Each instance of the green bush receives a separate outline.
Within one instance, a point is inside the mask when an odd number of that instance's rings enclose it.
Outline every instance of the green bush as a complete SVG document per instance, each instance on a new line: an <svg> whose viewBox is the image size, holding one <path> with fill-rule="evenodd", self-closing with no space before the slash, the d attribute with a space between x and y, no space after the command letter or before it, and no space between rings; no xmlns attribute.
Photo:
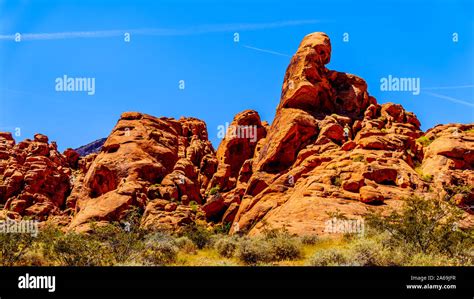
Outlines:
<svg viewBox="0 0 474 299"><path fill-rule="evenodd" d="M183 236L176 239L175 238L175 243L178 248L182 251L188 254L196 254L197 250L197 247L192 240L191 240L187 237Z"/></svg>
<svg viewBox="0 0 474 299"><path fill-rule="evenodd" d="M285 230L265 230L263 236L251 238L242 238L237 246L236 256L241 261L246 264L254 265L257 264L282 261L296 260L302 256L302 245L300 238L292 236Z"/></svg>
<svg viewBox="0 0 474 299"><path fill-rule="evenodd" d="M224 257L228 258L233 257L238 245L238 239L235 237L223 236L217 240L214 246L217 251L220 255Z"/></svg>
<svg viewBox="0 0 474 299"><path fill-rule="evenodd" d="M320 266L348 265L361 266L424 266L473 265L474 252L473 239L473 230L464 230L457 228L456 224L463 220L463 212L458 208L446 202L435 200L428 200L417 197L410 197L405 200L405 205L401 210L393 211L389 216L383 216L378 213L373 213L366 216L366 232L364 237L352 238L345 241L344 247L318 251L310 260L309 265Z"/></svg>
<svg viewBox="0 0 474 299"><path fill-rule="evenodd" d="M254 265L262 263L269 262L272 260L272 249L269 244L269 243L259 238L254 238L252 239L242 239L238 246L236 254L237 258L242 262L249 265Z"/></svg>
<svg viewBox="0 0 474 299"><path fill-rule="evenodd" d="M446 190L450 195L461 194L468 195L473 191L474 187L473 185L455 185L451 186L447 186L446 188Z"/></svg>
<svg viewBox="0 0 474 299"><path fill-rule="evenodd" d="M55 241L61 237L63 237L65 233L55 226L51 225L47 225L41 229L38 236L36 240L37 246L43 257L48 261L53 264L58 261L54 253L54 249Z"/></svg>
<svg viewBox="0 0 474 299"><path fill-rule="evenodd" d="M23 258L34 241L34 237L30 234L24 233L5 233L1 232L0 235L0 266L12 266L17 264Z"/></svg>
<svg viewBox="0 0 474 299"><path fill-rule="evenodd" d="M142 260L145 265L160 266L167 265L172 263L176 261L177 255L179 250L174 241L172 237L163 233L158 232L148 237L145 242L145 245L141 253Z"/></svg>
<svg viewBox="0 0 474 299"><path fill-rule="evenodd" d="M474 128L469 129L465 130L465 132L470 133L474 133Z"/></svg>
<svg viewBox="0 0 474 299"><path fill-rule="evenodd" d="M411 197L405 200L405 206L401 212L394 211L388 217L377 214L371 214L366 217L366 222L371 229L378 233L388 232L389 238L387 242L389 247L405 247L412 253L440 254L450 257L469 259L470 255L469 253L473 247L473 229L466 231L457 228L457 224L463 219L463 214L460 209L448 203L437 200L428 200L417 197Z"/></svg>
<svg viewBox="0 0 474 299"><path fill-rule="evenodd" d="M189 207L190 206L192 211L195 212L197 211L198 207L198 205L196 201L192 201L189 203Z"/></svg>
<svg viewBox="0 0 474 299"><path fill-rule="evenodd" d="M285 232L267 235L266 240L269 244L271 249L271 258L273 261L292 260L298 259L302 255L301 244L299 238L294 237Z"/></svg>
<svg viewBox="0 0 474 299"><path fill-rule="evenodd" d="M355 162L361 162L365 161L364 156L360 154L358 155L357 155L353 157L352 156L352 161Z"/></svg>
<svg viewBox="0 0 474 299"><path fill-rule="evenodd" d="M300 240L302 244L307 245L314 245L318 243L320 239L318 235L312 234L314 235L304 235L300 237Z"/></svg>
<svg viewBox="0 0 474 299"><path fill-rule="evenodd" d="M411 254L410 258L406 261L405 266L446 266L450 265L452 266L459 265L457 266L462 266L465 264L459 264L457 260L440 255L424 253L419 252L417 253Z"/></svg>
<svg viewBox="0 0 474 299"><path fill-rule="evenodd" d="M312 266L338 266L345 265L348 263L348 259L344 251L343 251L339 249L328 249L326 250L321 250L316 252L310 259L309 264Z"/></svg>
<svg viewBox="0 0 474 299"><path fill-rule="evenodd" d="M431 140L425 136L420 136L422 137L419 137L416 141L423 145L423 147L426 147L430 145L434 140Z"/></svg>
<svg viewBox="0 0 474 299"><path fill-rule="evenodd" d="M135 260L138 256L144 245L140 232L138 232L132 229L128 232L116 225L110 224L95 228L91 236L91 238L96 240L104 245L109 254L113 259L115 264L123 264Z"/></svg>
<svg viewBox="0 0 474 299"><path fill-rule="evenodd" d="M60 236L52 241L50 256L64 266L103 266L114 265L104 245L98 241L95 240L84 234L75 233L71 232Z"/></svg>
<svg viewBox="0 0 474 299"><path fill-rule="evenodd" d="M232 223L230 222L226 222L228 223L220 224L216 225L214 228L214 232L217 234L221 234L225 235L229 234L231 227Z"/></svg>
<svg viewBox="0 0 474 299"><path fill-rule="evenodd" d="M379 243L372 239L367 239L363 238L354 242L354 243L346 255L351 262L351 264L359 266L382 266L384 262L381 255L384 249L379 244Z"/></svg>
<svg viewBox="0 0 474 299"><path fill-rule="evenodd" d="M212 187L209 191L209 195L215 195L215 194L219 193L220 189L220 185L216 185L218 186Z"/></svg>
<svg viewBox="0 0 474 299"><path fill-rule="evenodd" d="M335 177L331 177L331 184L335 186L341 186L342 182L342 180L340 176L333 176Z"/></svg>
<svg viewBox="0 0 474 299"><path fill-rule="evenodd" d="M381 234L368 238L366 237L358 238L350 245L347 256L353 265L362 266L402 266L407 264L411 257L410 251L409 251L403 246L393 247L389 246L390 243L388 234Z"/></svg>
<svg viewBox="0 0 474 299"><path fill-rule="evenodd" d="M194 242L194 244L199 248L197 249L202 249L210 244L212 240L212 237L211 239L213 233L205 227L201 225L200 225L192 224L194 225L190 225L185 228L182 234L187 237Z"/></svg>
<svg viewBox="0 0 474 299"><path fill-rule="evenodd" d="M425 174L421 174L421 179L424 181L430 183L428 182L432 182L433 178L433 175Z"/></svg>
<svg viewBox="0 0 474 299"><path fill-rule="evenodd" d="M433 180L433 176L428 174L424 174L421 168L421 165L417 164L417 167L416 165L415 170L422 180L426 182L431 182Z"/></svg>

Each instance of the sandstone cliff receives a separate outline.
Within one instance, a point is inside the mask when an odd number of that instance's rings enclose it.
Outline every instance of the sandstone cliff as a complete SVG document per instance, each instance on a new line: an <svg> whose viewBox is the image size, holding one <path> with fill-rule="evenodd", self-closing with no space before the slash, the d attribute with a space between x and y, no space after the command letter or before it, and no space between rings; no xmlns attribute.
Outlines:
<svg viewBox="0 0 474 299"><path fill-rule="evenodd" d="M130 111L123 114L99 152L82 157L71 148L61 155L46 136L38 134L33 140L26 140L17 144L9 133L0 133L0 203L3 207L0 217L20 218L26 216L42 220L52 220L79 231L87 230L92 222L120 221L133 207L142 213L141 226L150 229L175 229L198 220L231 225L231 233L244 232L254 235L267 228L284 228L295 234L324 234L325 222L336 212L357 219L371 210L386 212L400 207L406 197L415 195L434 200L449 200L466 211L466 225L473 226L474 182L474 124L457 124L439 125L423 133L416 115L391 102L380 105L368 94L366 81L354 75L330 70L325 65L331 60L331 42L325 33L313 33L304 38L286 71L280 101L272 125L262 122L256 111L247 110L235 115L230 127L252 130L252 134L227 134L215 152L208 138L206 123L194 118L170 119Z"/></svg>

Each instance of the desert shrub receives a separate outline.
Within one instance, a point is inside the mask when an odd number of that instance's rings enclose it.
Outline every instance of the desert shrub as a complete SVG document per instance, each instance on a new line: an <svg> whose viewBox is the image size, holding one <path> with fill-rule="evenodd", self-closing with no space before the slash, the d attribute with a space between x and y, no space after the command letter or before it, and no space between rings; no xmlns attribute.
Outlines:
<svg viewBox="0 0 474 299"><path fill-rule="evenodd" d="M412 253L402 246L393 247L388 233L373 232L368 236L354 236L344 241L344 245L327 249L319 250L309 259L309 265L316 266L401 266L410 264Z"/></svg>
<svg viewBox="0 0 474 299"><path fill-rule="evenodd" d="M8 233L0 232L0 265L5 266L12 266L16 264L23 258L34 241L34 237L30 234L24 233Z"/></svg>
<svg viewBox="0 0 474 299"><path fill-rule="evenodd" d="M272 249L269 243L264 241L263 239L259 238L248 239L246 238L241 241L238 246L236 254L236 257L242 262L249 265L254 265L262 263L269 262L272 260Z"/></svg>
<svg viewBox="0 0 474 299"><path fill-rule="evenodd" d="M56 240L64 236L65 233L55 226L51 225L47 225L41 229L36 240L36 246L46 260L53 264L58 261L54 254L54 245Z"/></svg>
<svg viewBox="0 0 474 299"><path fill-rule="evenodd" d="M385 244L390 247L405 247L407 251L413 253L440 254L451 258L466 259L470 259L470 252L473 246L473 230L465 231L458 228L456 224L463 219L463 214L460 209L448 203L437 200L427 200L417 197L411 197L405 200L405 206L401 212L394 211L388 217L377 214L371 214L366 217L366 221L369 227L374 231L380 233L387 232L389 236Z"/></svg>
<svg viewBox="0 0 474 299"><path fill-rule="evenodd" d="M67 266L102 266L113 265L113 262L104 245L87 235L71 232L59 236L51 241L51 257L62 265Z"/></svg>
<svg viewBox="0 0 474 299"><path fill-rule="evenodd" d="M352 156L352 161L355 162L361 162L365 161L364 156L359 154L360 155L357 155L353 157Z"/></svg>
<svg viewBox="0 0 474 299"><path fill-rule="evenodd" d="M305 245L314 245L318 243L320 239L318 235L314 235L315 234L311 235L304 235L300 237L300 242Z"/></svg>
<svg viewBox="0 0 474 299"><path fill-rule="evenodd" d="M197 211L198 207L198 205L196 201L192 201L189 203L189 207L190 206L192 211L195 212Z"/></svg>
<svg viewBox="0 0 474 299"><path fill-rule="evenodd" d="M474 128L469 129L465 130L465 132L470 133L474 133Z"/></svg>
<svg viewBox="0 0 474 299"><path fill-rule="evenodd" d="M445 188L449 195L461 194L468 195L473 191L474 187L473 185L454 185L452 186L448 186Z"/></svg>
<svg viewBox="0 0 474 299"><path fill-rule="evenodd" d="M230 222L226 222L228 223L219 224L214 227L214 232L217 234L222 234L227 235L230 231L232 223Z"/></svg>
<svg viewBox="0 0 474 299"><path fill-rule="evenodd" d="M431 140L425 136L420 136L422 137L419 137L416 141L423 145L423 147L426 147L430 145L433 141L434 140Z"/></svg>
<svg viewBox="0 0 474 299"><path fill-rule="evenodd" d="M189 238L198 248L198 249L202 249L207 246L211 244L212 238L213 233L204 226L202 225L197 224L193 224L188 226L183 230L182 235L183 235Z"/></svg>
<svg viewBox="0 0 474 299"><path fill-rule="evenodd" d="M209 195L215 195L215 194L219 193L220 189L220 185L216 185L218 186L212 187L209 191Z"/></svg>
<svg viewBox="0 0 474 299"><path fill-rule="evenodd" d="M402 266L407 265L412 257L412 252L405 246L401 243L394 247L389 233L382 233L378 232L378 233L369 237L362 237L355 240L349 247L349 256L354 260L354 264L364 266Z"/></svg>
<svg viewBox="0 0 474 299"><path fill-rule="evenodd" d="M251 264L251 265L270 262L274 262L286 260L296 260L302 256L302 244L299 237L292 236L285 230L265 230L263 236L251 238L241 238L239 243L237 246L236 255L239 260L246 264Z"/></svg>
<svg viewBox="0 0 474 299"><path fill-rule="evenodd" d="M219 240L228 236L229 235L218 234L212 233L209 239L209 240L206 245L207 248L214 248L215 250L215 245Z"/></svg>
<svg viewBox="0 0 474 299"><path fill-rule="evenodd" d="M334 211L327 211L325 212L328 217L331 218L335 218L341 220L346 220L349 218L343 213L339 211L341 210L337 209Z"/></svg>
<svg viewBox="0 0 474 299"><path fill-rule="evenodd" d="M52 264L50 260L45 259L41 252L36 251L32 250L28 250L22 257L20 261L15 264L15 265L22 266L52 266L55 264Z"/></svg>
<svg viewBox="0 0 474 299"><path fill-rule="evenodd" d="M219 254L224 257L229 258L233 256L237 248L238 244L238 239L235 237L224 236L220 238L215 242L214 247Z"/></svg>
<svg viewBox="0 0 474 299"><path fill-rule="evenodd" d="M433 178L433 175L427 174L421 174L421 179L426 182L432 182Z"/></svg>
<svg viewBox="0 0 474 299"><path fill-rule="evenodd" d="M271 249L271 261L293 260L297 259L302 256L301 244L300 239L296 237L291 236L288 232L284 231L275 231L266 234L266 240L269 244Z"/></svg>
<svg viewBox="0 0 474 299"><path fill-rule="evenodd" d="M107 225L95 228L90 237L104 245L109 254L114 261L114 264L123 264L138 258L140 252L144 244L140 233L132 229L130 231L126 231L118 225L109 224Z"/></svg>
<svg viewBox="0 0 474 299"><path fill-rule="evenodd" d="M339 175L337 176L331 177L331 184L335 186L341 186L342 182L342 180L340 176Z"/></svg>
<svg viewBox="0 0 474 299"><path fill-rule="evenodd" d="M130 225L130 231L141 232L140 228L140 224L142 216L144 212L143 209L135 206L131 206L129 209L124 212L124 216L123 219L122 224L127 223Z"/></svg>
<svg viewBox="0 0 474 299"><path fill-rule="evenodd" d="M328 249L326 250L322 250L318 251L310 258L309 265L314 266L339 266L348 264L348 258L343 250L337 249Z"/></svg>
<svg viewBox="0 0 474 299"><path fill-rule="evenodd" d="M421 170L421 165L418 163L419 164L415 165L415 172L420 176L421 180L422 180L426 182L431 182L433 180L433 176L432 175L423 173L422 168Z"/></svg>
<svg viewBox="0 0 474 299"><path fill-rule="evenodd" d="M141 256L142 260L145 265L159 266L166 265L170 264L176 261L177 255L179 250L174 241L172 237L163 233L160 232L149 235L145 241L145 244L141 252Z"/></svg>
<svg viewBox="0 0 474 299"><path fill-rule="evenodd" d="M315 253L309 260L309 264L315 266L400 266L409 264L411 257L411 252L402 247L390 247L387 234L379 234L369 237L356 237L352 238L342 247L333 248L321 250Z"/></svg>
<svg viewBox="0 0 474 299"><path fill-rule="evenodd" d="M355 241L347 252L346 256L348 260L352 265L363 266L382 266L384 263L382 256L382 253L384 249L379 243L372 239L361 238Z"/></svg>
<svg viewBox="0 0 474 299"><path fill-rule="evenodd" d="M457 260L452 258L449 258L445 256L434 254L418 252L411 255L411 257L406 261L405 266L446 266L462 265L464 264L459 264Z"/></svg>
<svg viewBox="0 0 474 299"><path fill-rule="evenodd" d="M175 238L175 243L178 248L182 251L188 254L195 254L197 251L197 247L192 240L191 240L187 237L183 236L176 239Z"/></svg>

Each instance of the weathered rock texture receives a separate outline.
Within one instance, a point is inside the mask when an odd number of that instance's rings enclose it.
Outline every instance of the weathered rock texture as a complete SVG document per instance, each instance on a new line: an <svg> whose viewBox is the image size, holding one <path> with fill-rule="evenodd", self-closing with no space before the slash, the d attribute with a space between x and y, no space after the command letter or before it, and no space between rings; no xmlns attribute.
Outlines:
<svg viewBox="0 0 474 299"><path fill-rule="evenodd" d="M75 215L71 223L71 229L86 225L92 221L115 221L123 219L133 206L145 212L141 223L146 227L160 227L171 228L175 225L192 222L194 216L189 205L192 201L198 204L203 204L203 194L217 166L213 148L208 139L205 122L192 118L184 118L177 120L166 118L157 118L149 115L133 112L128 112L123 114L103 146L101 151L85 171L83 176L79 175L78 180L68 199L68 204L75 209Z"/></svg>
<svg viewBox="0 0 474 299"><path fill-rule="evenodd" d="M406 111L400 105L389 103L380 105L368 94L366 81L356 76L329 70L325 66L331 59L331 47L329 39L325 33L313 33L304 38L297 52L292 58L284 79L281 98L273 124L268 130L266 139L261 140L261 150L255 153L251 167L252 171L245 192L239 192L241 202L232 227L234 233L238 230L256 234L267 228L284 228L295 234L324 233L326 222L336 210L352 218L361 217L371 207L382 210L399 207L402 199L410 195L435 196L434 187L444 190L451 187L450 196L455 196L468 212L473 196L473 140L472 125L450 125L434 128L427 133L428 138L439 138L425 148L415 140L424 134L420 131L420 123L414 114ZM443 174L447 183L443 186L430 176ZM456 126L461 133L455 137L447 131ZM453 186L465 186L464 194L459 195Z"/></svg>
<svg viewBox="0 0 474 299"><path fill-rule="evenodd" d="M124 113L99 151L80 158L76 151L70 149L58 154L55 143L48 143L48 137L39 134L16 145L10 133L0 133L0 202L9 218L28 216L43 220L57 216L73 230L86 231L92 222L122 221L131 210L141 211L141 226L150 229L175 229L199 220L206 220L210 225L221 223L231 226L231 233L244 232L255 235L266 229L284 228L294 234L324 234L326 221L336 212L351 218L360 218L371 209L387 212L402 206L404 198L415 195L435 200L449 200L466 211L466 225L473 226L474 184L474 124L465 125L457 124L439 125L423 133L416 116L399 105L391 103L380 104L368 94L366 82L357 76L327 69L325 65L331 60L331 43L325 33L313 33L304 38L286 71L280 100L273 123L262 122L256 111L246 110L236 115L216 152L209 141L205 122L192 118L159 118L136 112Z"/></svg>
<svg viewBox="0 0 474 299"><path fill-rule="evenodd" d="M32 140L27 139L17 144L10 133L0 133L0 202L8 212L9 217L16 219L22 216L26 216L39 220L44 220L51 216L63 214L65 201L71 189L70 177L72 172L77 166L79 155L70 149L61 154L57 150L56 142L48 143L48 137L37 133Z"/></svg>

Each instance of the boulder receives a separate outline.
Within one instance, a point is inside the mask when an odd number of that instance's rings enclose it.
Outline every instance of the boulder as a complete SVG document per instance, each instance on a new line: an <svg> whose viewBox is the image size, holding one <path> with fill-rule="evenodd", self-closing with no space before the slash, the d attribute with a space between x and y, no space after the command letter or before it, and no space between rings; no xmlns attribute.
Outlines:
<svg viewBox="0 0 474 299"><path fill-rule="evenodd" d="M78 184L73 190L69 199L75 203L75 213L69 229L80 229L86 223L97 220L116 221L123 219L131 208L155 210L155 205L147 205L148 200L154 199L180 202L184 200L184 206L192 201L201 203L204 194L201 194L203 177L208 181L213 174L209 172L209 162L215 154L212 146L208 139L207 131L205 123L195 118L182 118L178 120L167 118L159 118L136 112L125 112L122 116L85 174L82 184ZM176 213L182 209L171 204L160 213ZM153 226L153 220L158 218L152 217L145 220L147 226ZM182 224L188 221L177 221Z"/></svg>
<svg viewBox="0 0 474 299"><path fill-rule="evenodd" d="M359 189L360 196L360 201L364 203L371 204L380 204L384 202L384 196L372 186L364 186Z"/></svg>

